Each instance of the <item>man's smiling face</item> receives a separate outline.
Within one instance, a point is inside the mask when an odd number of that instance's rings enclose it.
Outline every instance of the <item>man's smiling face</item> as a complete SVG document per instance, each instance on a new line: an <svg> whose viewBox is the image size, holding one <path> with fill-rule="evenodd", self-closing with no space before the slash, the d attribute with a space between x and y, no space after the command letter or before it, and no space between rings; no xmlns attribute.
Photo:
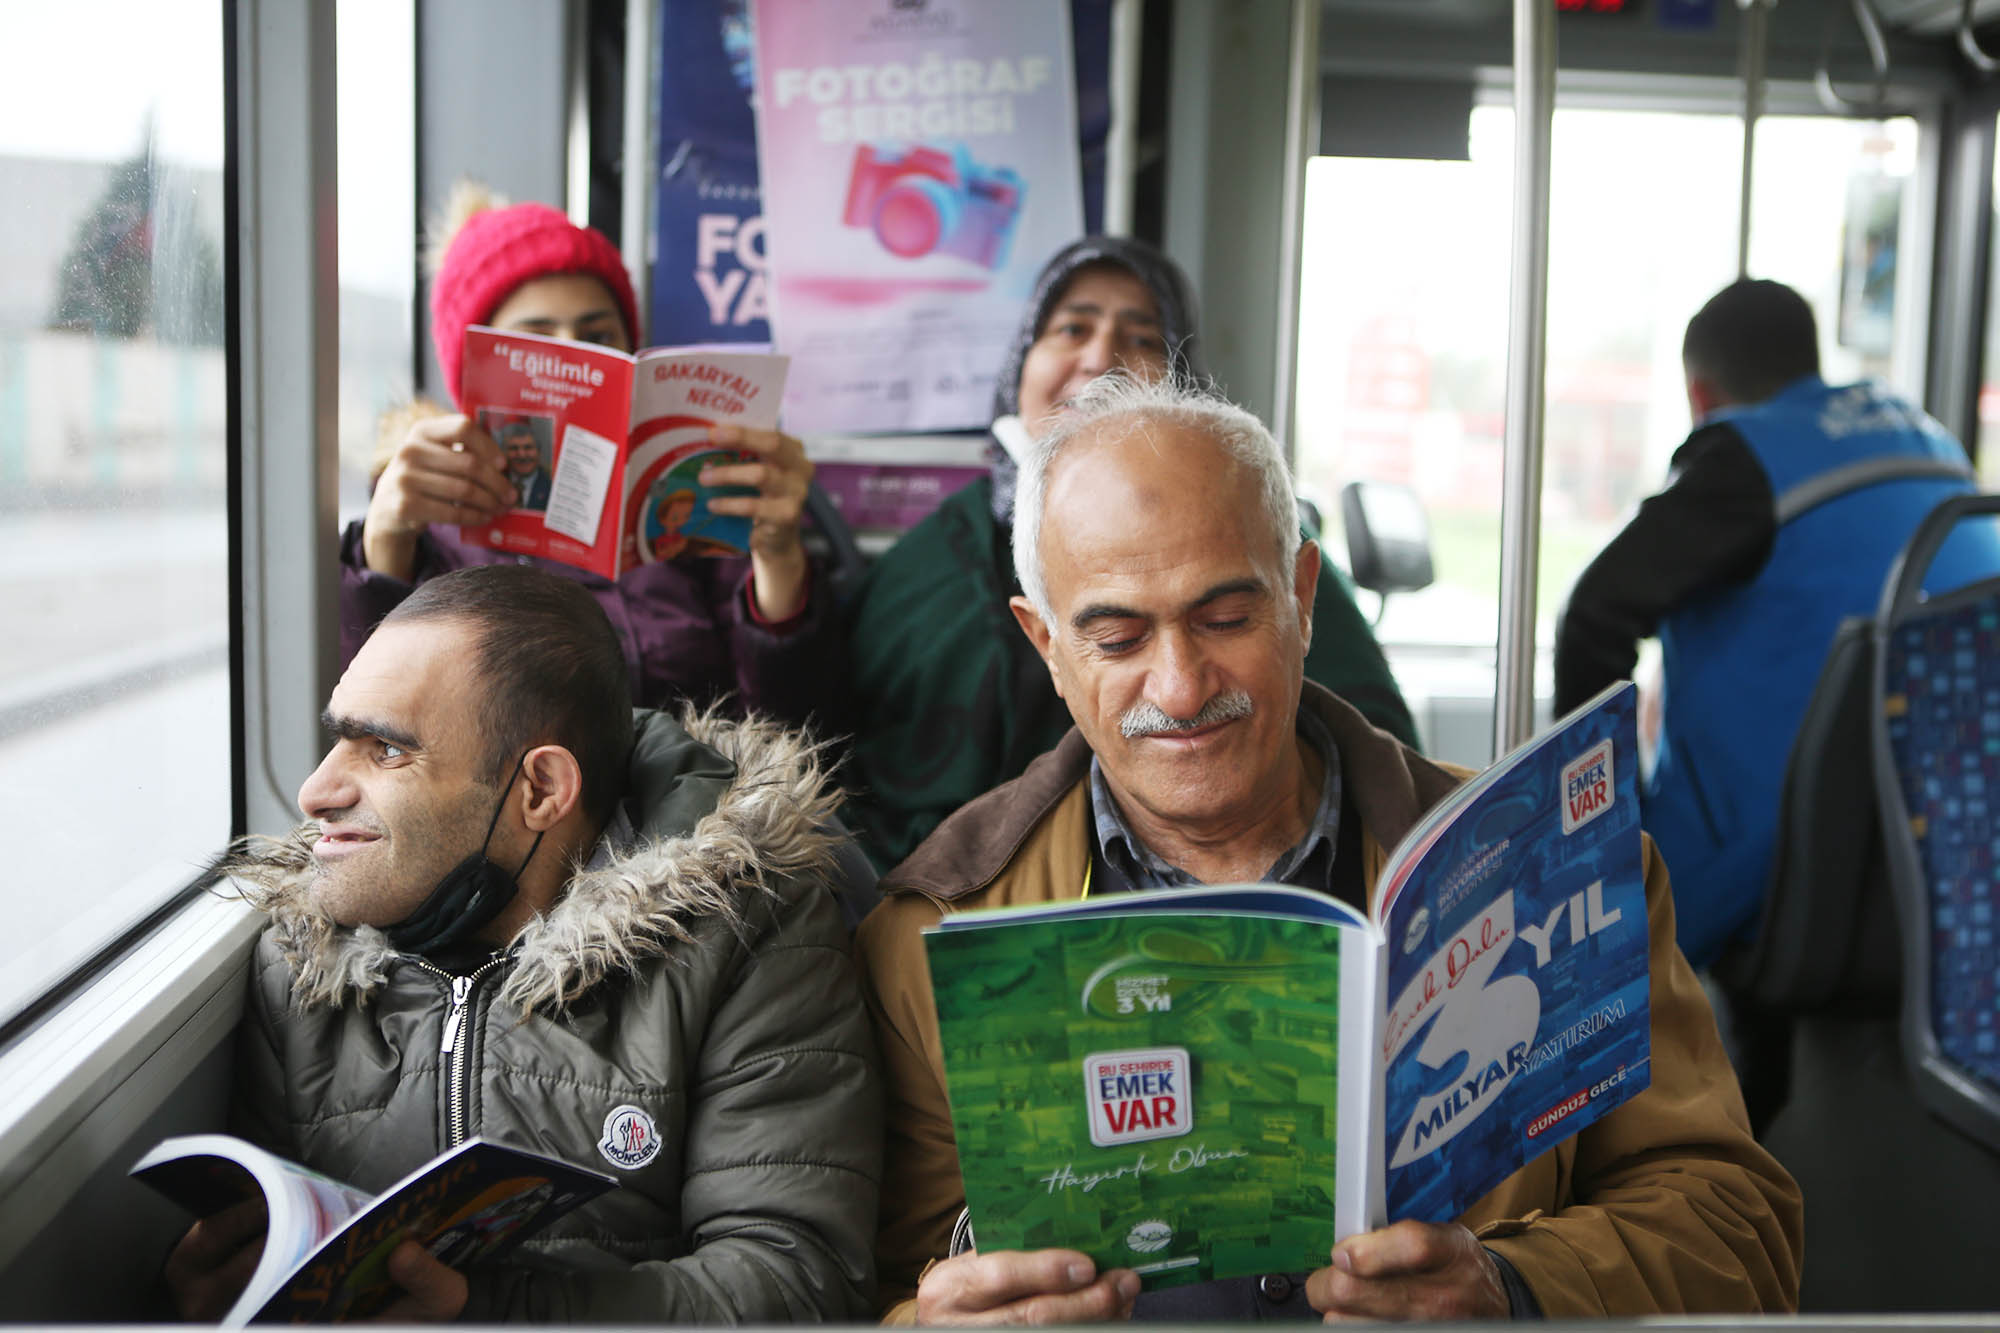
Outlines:
<svg viewBox="0 0 2000 1333"><path fill-rule="evenodd" d="M479 847L499 794L473 706L480 685L468 664L474 636L459 622L443 618L384 625L365 642L334 690L323 720L337 741L297 795L300 809L321 827L313 852L316 873L311 891L314 906L340 925L390 925L407 917L450 869Z"/></svg>
<svg viewBox="0 0 2000 1333"><path fill-rule="evenodd" d="M1107 438L1080 440L1051 467L1039 541L1053 624L1029 633L1050 664L1056 685L1122 805L1135 804L1162 821L1228 821L1254 811L1281 783L1295 752L1295 726L1318 562L1309 543L1289 565L1260 503L1257 478L1200 431L1173 424L1141 421L1106 427Z"/></svg>

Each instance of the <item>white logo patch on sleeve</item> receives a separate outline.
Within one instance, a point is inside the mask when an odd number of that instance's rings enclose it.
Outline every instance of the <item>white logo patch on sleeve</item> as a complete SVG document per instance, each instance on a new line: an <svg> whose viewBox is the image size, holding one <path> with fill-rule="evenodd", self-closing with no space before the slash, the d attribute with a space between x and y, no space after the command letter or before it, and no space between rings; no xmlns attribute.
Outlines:
<svg viewBox="0 0 2000 1333"><path fill-rule="evenodd" d="M616 1107L606 1117L598 1147L602 1156L613 1165L623 1170L636 1170L648 1164L659 1153L661 1142L654 1118L642 1108L627 1104Z"/></svg>

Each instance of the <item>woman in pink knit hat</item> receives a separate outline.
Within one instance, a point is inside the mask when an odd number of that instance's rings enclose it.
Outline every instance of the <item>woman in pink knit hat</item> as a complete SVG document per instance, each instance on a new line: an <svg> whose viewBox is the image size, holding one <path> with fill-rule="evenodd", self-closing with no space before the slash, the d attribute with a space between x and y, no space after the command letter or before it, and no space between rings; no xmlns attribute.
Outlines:
<svg viewBox="0 0 2000 1333"><path fill-rule="evenodd" d="M813 469L798 440L782 433L725 426L712 430L713 443L756 455L756 461L705 469L704 485L754 485L758 495L710 500L714 511L752 517L749 558L687 559L646 564L614 582L557 562L535 561L592 589L624 642L637 702L651 706L730 699L733 710L763 712L795 725L813 716L827 729L843 724L844 681L823 664L844 661L841 626L822 578L800 542L799 522ZM602 233L574 225L558 210L532 203L506 206L480 187L460 185L432 253L431 330L443 380L457 400L464 328L477 324L634 350L639 340L638 304L617 249ZM517 501L500 446L469 416L421 402L387 425L367 517L349 526L342 543L342 661L348 661L381 617L426 578L467 565L532 559L462 543L457 525L486 523Z"/></svg>

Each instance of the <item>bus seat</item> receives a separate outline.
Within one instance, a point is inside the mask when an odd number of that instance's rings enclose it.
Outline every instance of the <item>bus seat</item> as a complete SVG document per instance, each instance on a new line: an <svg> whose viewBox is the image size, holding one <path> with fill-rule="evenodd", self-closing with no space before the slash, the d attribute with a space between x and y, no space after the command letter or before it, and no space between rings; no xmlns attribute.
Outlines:
<svg viewBox="0 0 2000 1333"><path fill-rule="evenodd" d="M2000 514L2000 496L1965 496L1946 502L1925 519L1886 585L1877 618L1880 643L1875 688L1882 704L1875 721L1875 756L1888 864L1903 935L1902 1044L1914 1092L1927 1109L2000 1155L2000 904L2000 662L2000 578L1989 579L1924 602L1918 596L1928 563L1952 528L1966 518Z"/></svg>
<svg viewBox="0 0 2000 1333"><path fill-rule="evenodd" d="M809 482L804 506L813 545L826 561L829 585L837 605L846 605L866 571L868 562L846 517L828 493L816 482Z"/></svg>
<svg viewBox="0 0 2000 1333"><path fill-rule="evenodd" d="M1872 678L1871 619L1853 616L1839 625L1791 748L1781 792L1768 885L1757 933L1733 946L1714 966L1714 982L1723 995L1718 1006L1754 1132L1761 1136L1790 1095L1793 1031L1799 1015L1828 1012L1885 1019L1896 1011L1899 956L1894 911L1880 837L1868 719Z"/></svg>
<svg viewBox="0 0 2000 1333"><path fill-rule="evenodd" d="M1792 746L1782 789L1768 888L1756 937L1730 950L1716 969L1731 997L1765 1011L1795 1013L1831 1007L1886 1015L1894 1011L1898 985L1895 921L1882 850L1868 720L1871 682L1870 619L1853 616L1839 625Z"/></svg>
<svg viewBox="0 0 2000 1333"><path fill-rule="evenodd" d="M2000 1194L2000 1140L1991 1079L2000 955L1994 947L1996 832L1985 816L1984 787L2000 783L2000 578L1921 602L1922 576L1949 528L1965 514L2000 514L2000 496L1948 500L1924 520L1889 573L1875 617L1842 626L1792 754L1765 930L1774 933L1732 960L1727 982L1787 1020L1789 1095L1759 1136L1801 1184L1808 1214L1800 1309L1809 1312L1993 1310L2000 1307L2000 1267L1976 1261L1962 1223ZM1854 804L1857 751L1877 805L1873 813Z"/></svg>

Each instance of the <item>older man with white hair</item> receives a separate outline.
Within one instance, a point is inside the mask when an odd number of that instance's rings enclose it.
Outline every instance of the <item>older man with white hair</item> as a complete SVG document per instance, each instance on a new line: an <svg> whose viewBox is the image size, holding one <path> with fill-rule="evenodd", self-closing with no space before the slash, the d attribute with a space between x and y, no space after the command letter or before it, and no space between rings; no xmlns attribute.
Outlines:
<svg viewBox="0 0 2000 1333"><path fill-rule="evenodd" d="M1250 413L1179 385L1105 381L1078 400L1023 467L1016 517L1017 620L1044 659L1076 727L1020 777L964 807L882 882L888 900L863 924L860 940L891 1087L879 1259L888 1320L930 1323L1065 1322L1104 1318L1465 1317L1792 1309L1797 1293L1802 1208L1794 1182L1750 1137L1739 1092L1698 984L1675 946L1666 870L1646 849L1653 1039L1652 1088L1519 1171L1450 1225L1405 1221L1342 1241L1314 1274L1273 1274L1140 1295L1138 1277L1072 1251L978 1252L969 1233L921 932L946 912L1198 883L1278 880L1365 905L1388 848L1463 776L1427 762L1303 676L1320 552L1297 534L1288 469L1273 438Z"/></svg>

